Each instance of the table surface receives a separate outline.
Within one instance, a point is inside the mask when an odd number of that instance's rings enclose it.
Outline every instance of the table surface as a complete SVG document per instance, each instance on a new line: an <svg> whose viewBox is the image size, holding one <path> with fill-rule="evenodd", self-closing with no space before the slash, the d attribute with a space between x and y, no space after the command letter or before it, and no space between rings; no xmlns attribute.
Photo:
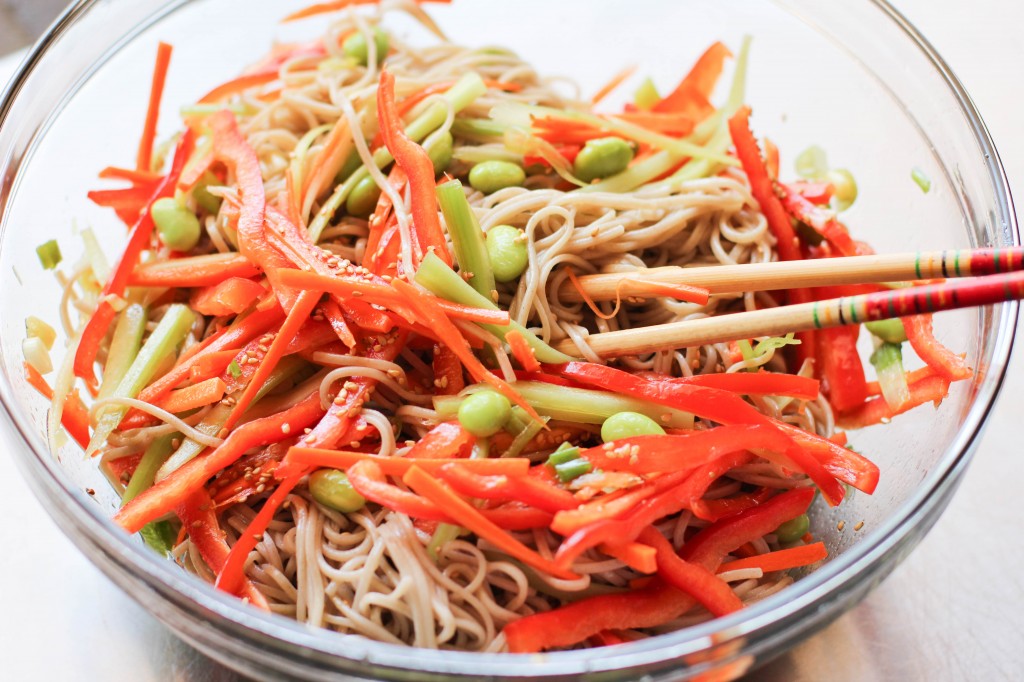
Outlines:
<svg viewBox="0 0 1024 682"><path fill-rule="evenodd" d="M755 673L757 680L904 680L1017 679L1024 667L1024 577L1012 569L1024 559L1024 548L1013 503L1019 499L1018 482L1024 478L1024 460L1014 439L1024 393L1024 353L1015 354L1002 396L963 484L944 516L915 552L860 605L820 633ZM0 643L6 680L126 680L235 681L239 678L185 645L126 596L84 558L60 532L22 482L8 452L14 447L10 433L0 433L0 481L5 481L6 509L11 518L0 530L0 543L23 548L18 554L0 552ZM930 39L971 92L994 137L1013 187L1024 197L1024 138L1019 127L1024 88L1019 69L1024 63L1024 43L1016 34L1024 19L1024 5L997 0L949 1L897 0L893 2ZM0 59L0 83L6 82L16 65L17 56Z"/></svg>

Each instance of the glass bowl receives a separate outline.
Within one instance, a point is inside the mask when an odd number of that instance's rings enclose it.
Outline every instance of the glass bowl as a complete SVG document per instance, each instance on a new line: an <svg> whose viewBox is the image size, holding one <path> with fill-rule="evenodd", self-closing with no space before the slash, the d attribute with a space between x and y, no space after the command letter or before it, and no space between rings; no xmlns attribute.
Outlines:
<svg viewBox="0 0 1024 682"><path fill-rule="evenodd" d="M729 617L628 645L576 652L515 656L423 651L315 630L250 609L157 557L109 522L117 501L94 466L72 445L51 453L44 437L46 403L26 384L21 371L22 322L29 313L54 319L61 292L32 252L39 243L56 237L70 258L76 227L91 225L112 255L125 235L113 217L85 200L100 167L130 164L144 112L155 42L162 39L176 46L164 99L160 133L172 132L176 109L256 60L274 39L291 40L314 35L324 26L318 19L282 27L275 20L309 1L245 3L224 1L87 0L70 7L29 56L0 103L0 399L21 446L14 455L29 483L65 532L113 580L188 642L216 659L252 677L318 679L584 678L605 680L694 676L715 669L724 678L740 674L813 633L855 604L913 549L945 508L968 464L1003 377L1015 329L1016 303L939 316L936 333L978 369L975 379L956 385L938 410L922 407L887 425L852 434L852 442L882 466L882 482L873 497L859 494L836 510L815 508L812 531L829 545L830 560L790 588ZM994 146L966 92L929 44L890 6L879 0L842 2L739 0L596 2L582 4L524 0L499 12L492 3L461 1L428 9L456 43L510 45L546 73L573 76L589 94L626 64L636 63L663 87L669 87L705 47L716 39L737 46L744 33L755 36L747 99L754 107L754 129L778 143L787 175L797 152L814 142L826 148L833 163L854 171L861 194L845 218L856 234L881 251L1019 245L1012 202ZM923 193L910 179L915 166L931 178L931 192Z"/></svg>

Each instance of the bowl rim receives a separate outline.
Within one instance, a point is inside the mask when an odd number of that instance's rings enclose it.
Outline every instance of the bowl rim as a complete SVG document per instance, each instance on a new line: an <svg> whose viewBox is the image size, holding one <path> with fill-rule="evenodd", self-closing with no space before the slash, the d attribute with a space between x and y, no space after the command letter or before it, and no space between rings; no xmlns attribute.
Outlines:
<svg viewBox="0 0 1024 682"><path fill-rule="evenodd" d="M292 620L258 611L198 580L145 549L117 527L87 495L67 479L15 399L11 378L0 364L0 400L6 417L23 444L14 456L37 496L59 500L62 510L47 509L50 515L72 523L81 536L72 538L83 552L89 544L108 560L100 568L109 573L124 572L129 580L145 584L183 612L202 615L212 627L278 648L278 652L337 664L337 669L366 674L365 664L378 673L409 671L443 675L516 677L565 676L663 665L676 659L769 631L774 623L820 610L829 603L841 600L836 589L850 573L874 570L893 548L903 545L909 549L919 538L910 537L920 518L949 499L969 461L1004 380L1017 327L1019 303L1001 304L992 319L996 327L990 364L959 430L939 460L945 465L925 478L921 486L933 481L902 505L901 512L873 532L880 538L876 543L859 542L785 591L783 597L773 596L730 616L630 644L591 650L585 658L574 652L551 652L540 655L479 653L425 650L308 628ZM1014 245L1022 243L1009 184L993 140L975 105L954 72L918 30L886 0L864 0L897 26L914 47L920 50L957 101L975 141L981 149L1006 233ZM0 128L7 120L14 102L48 48L73 28L78 19L103 0L79 0L65 10L27 54L0 96ZM121 39L113 49L188 0L172 0ZM826 614L826 622L858 601L855 597ZM60 530L70 536L72 530L62 521ZM694 669L712 662L703 660L694 663ZM143 603L138 593L130 596Z"/></svg>

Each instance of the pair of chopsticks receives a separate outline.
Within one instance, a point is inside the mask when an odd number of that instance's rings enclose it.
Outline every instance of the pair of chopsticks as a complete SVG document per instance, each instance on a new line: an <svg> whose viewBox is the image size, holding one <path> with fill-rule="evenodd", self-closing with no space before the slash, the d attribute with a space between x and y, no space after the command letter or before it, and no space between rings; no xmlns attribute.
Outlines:
<svg viewBox="0 0 1024 682"><path fill-rule="evenodd" d="M860 256L757 264L692 267L662 267L630 274L614 273L580 276L580 286L595 302L626 297L651 298L651 284L698 286L713 294L943 278L968 278L963 280L903 288L867 294L595 334L587 338L592 349L601 357L612 357L816 329L991 304L1024 298L1024 247L939 251L919 253ZM562 294L565 300L583 300L579 291L568 283ZM555 348L568 353L576 351L572 340L563 340Z"/></svg>

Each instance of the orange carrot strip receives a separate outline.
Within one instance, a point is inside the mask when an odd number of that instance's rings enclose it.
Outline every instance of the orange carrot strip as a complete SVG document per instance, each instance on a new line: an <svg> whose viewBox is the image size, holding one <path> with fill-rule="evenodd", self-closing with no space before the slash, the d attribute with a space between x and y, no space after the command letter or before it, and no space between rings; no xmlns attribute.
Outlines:
<svg viewBox="0 0 1024 682"><path fill-rule="evenodd" d="M414 466L401 479L418 494L445 510L454 519L480 537L487 540L497 546L499 550L542 572L564 579L574 579L578 576L557 566L517 540L508 533L482 515L479 510L467 502L421 468Z"/></svg>
<svg viewBox="0 0 1024 682"><path fill-rule="evenodd" d="M350 6L359 5L376 4L380 0L336 0L329 2L317 3L288 15L280 21L284 23L290 22L309 17L342 10ZM452 0L417 0L417 2L432 2L449 4Z"/></svg>
<svg viewBox="0 0 1024 682"><path fill-rule="evenodd" d="M171 413L180 413L205 406L220 400L225 392L225 382L217 376L187 387L172 391L159 406Z"/></svg>
<svg viewBox="0 0 1024 682"><path fill-rule="evenodd" d="M368 460L376 463L385 475L394 476L404 476L413 465L432 474L437 472L447 465L462 467L473 473L483 475L502 475L515 477L524 476L529 472L530 460L523 458L473 459L430 458L422 457L385 457L375 454L294 446L290 448L285 458L287 462L346 470L360 461Z"/></svg>
<svg viewBox="0 0 1024 682"><path fill-rule="evenodd" d="M821 541L813 544L799 546L744 558L725 563L718 568L717 573L721 574L729 571L753 568L759 568L766 573L810 565L827 557L827 549Z"/></svg>
<svg viewBox="0 0 1024 682"><path fill-rule="evenodd" d="M696 94L706 99L710 98L723 69L725 60L733 55L730 50L722 42L716 42L707 49L699 58L691 70L683 79L674 91L658 102L652 109L657 112L668 111L677 111L687 106Z"/></svg>
<svg viewBox="0 0 1024 682"><path fill-rule="evenodd" d="M102 179L121 179L129 181L135 184L157 183L164 177L159 173L147 170L141 170L122 168L113 166L109 166L100 171L98 177Z"/></svg>
<svg viewBox="0 0 1024 682"><path fill-rule="evenodd" d="M606 97L624 81L635 73L637 66L632 65L625 68L615 75L591 97L591 105L596 105Z"/></svg>
<svg viewBox="0 0 1024 682"><path fill-rule="evenodd" d="M153 144L155 138L161 100L172 51L172 46L166 43L160 42L158 46L145 122L137 153L136 168L140 171L151 171Z"/></svg>
<svg viewBox="0 0 1024 682"><path fill-rule="evenodd" d="M221 84L211 90L198 100L198 104L206 104L215 103L252 87L272 82L277 79L279 73L275 70L244 75Z"/></svg>
<svg viewBox="0 0 1024 682"><path fill-rule="evenodd" d="M62 413L61 424L72 438L83 448L87 447L90 440L89 429L89 414L82 401L76 388L66 396ZM53 400L53 391L45 380L34 367L25 362L23 366L26 379L32 387L49 400Z"/></svg>
<svg viewBox="0 0 1024 682"><path fill-rule="evenodd" d="M639 542L633 542L618 546L605 543L598 546L598 550L614 558L618 559L627 565L642 573L652 574L657 572L657 552L655 548Z"/></svg>
<svg viewBox="0 0 1024 682"><path fill-rule="evenodd" d="M541 366L535 357L534 351L520 331L513 329L505 334L505 339L509 344L513 355L525 371L536 372L541 370Z"/></svg>
<svg viewBox="0 0 1024 682"><path fill-rule="evenodd" d="M905 373L905 378L908 384L913 384L938 374L932 366L926 366ZM870 381L866 383L869 397L882 395L880 385L877 381ZM845 443L839 443L839 445L845 445Z"/></svg>
<svg viewBox="0 0 1024 682"><path fill-rule="evenodd" d="M307 172L301 189L299 205L302 206L310 203L310 195L316 196L329 185L331 180L337 175L345 161L345 146L351 138L351 132L346 119L341 118L331 129L324 141L322 150L317 156L312 166Z"/></svg>

